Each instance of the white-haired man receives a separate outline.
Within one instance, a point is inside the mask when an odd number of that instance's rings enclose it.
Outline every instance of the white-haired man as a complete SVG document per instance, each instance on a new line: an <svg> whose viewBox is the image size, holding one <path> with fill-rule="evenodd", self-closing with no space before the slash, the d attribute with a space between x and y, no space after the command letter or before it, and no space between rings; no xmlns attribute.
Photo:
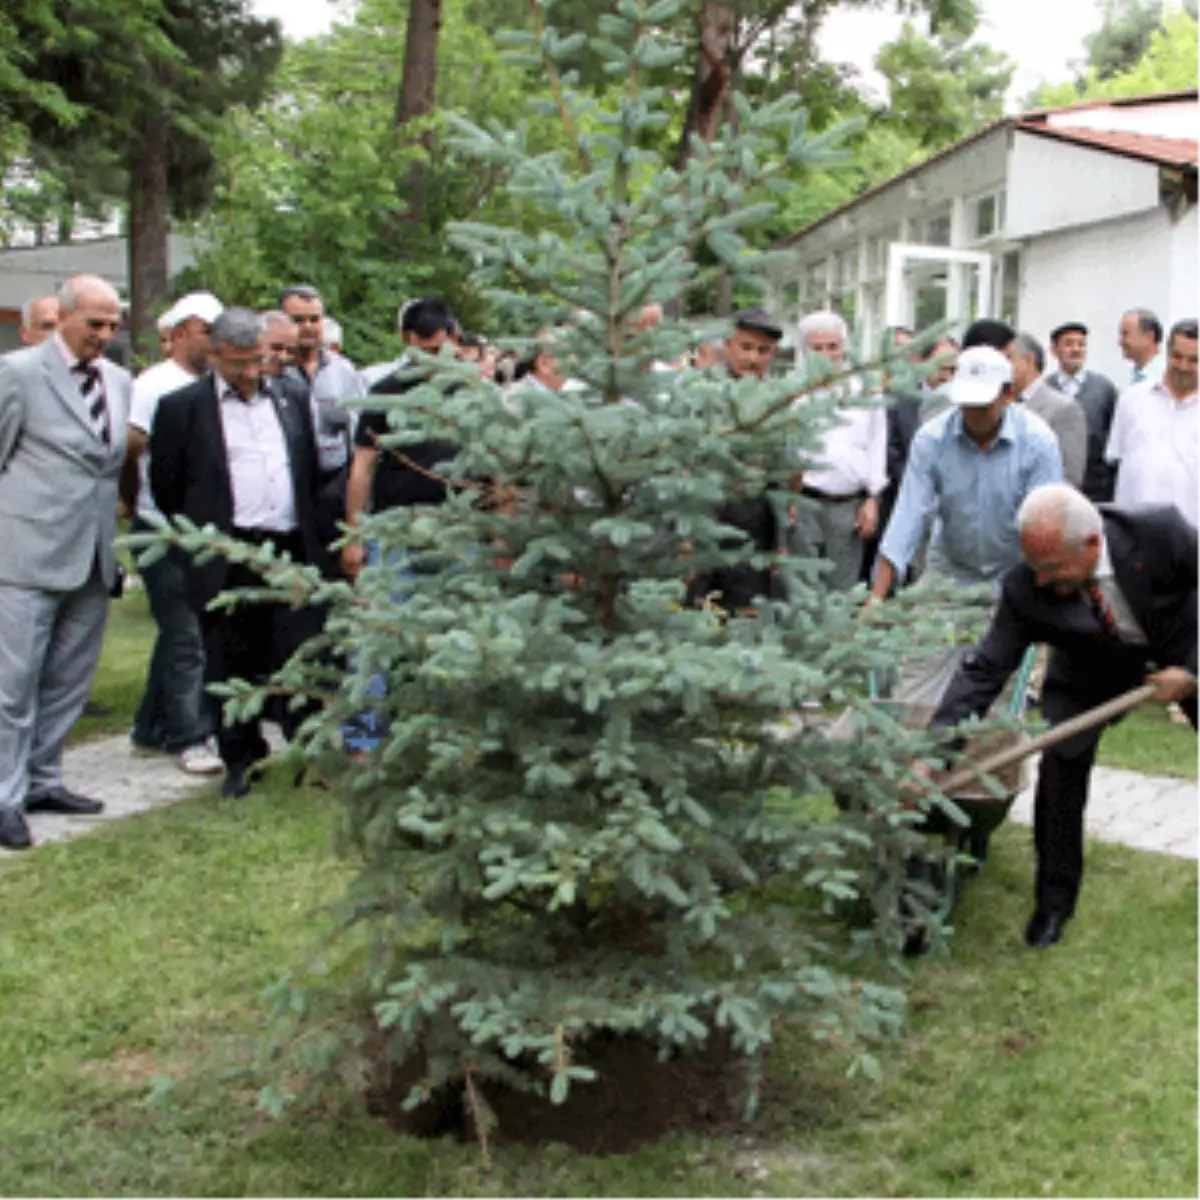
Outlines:
<svg viewBox="0 0 1200 1200"><path fill-rule="evenodd" d="M20 340L23 345L29 347L40 345L54 334L59 320L59 303L56 295L45 295L26 301L21 308L21 321L19 329Z"/></svg>
<svg viewBox="0 0 1200 1200"><path fill-rule="evenodd" d="M1024 501L1017 515L1022 561L1004 576L998 608L978 648L963 662L932 719L933 727L949 727L968 717L985 713L1032 644L1047 644L1053 649L1042 693L1042 713L1054 726L1145 681L1157 684L1157 701L1181 704L1194 729L1197 717L1197 533L1172 506L1097 509L1085 496L1065 483L1036 488ZM1075 908L1083 871L1083 818L1100 729L1093 728L1043 753L1035 796L1036 907L1025 934L1028 945L1041 949L1056 942Z"/></svg>
<svg viewBox="0 0 1200 1200"><path fill-rule="evenodd" d="M64 740L84 708L101 647L116 567L114 541L131 381L128 373L102 356L121 324L120 300L113 286L96 276L69 278L59 293L60 320L55 334L41 344L0 359L0 846L22 850L33 844L24 812L42 810L79 814L97 814L104 805L64 788L61 763Z"/></svg>
<svg viewBox="0 0 1200 1200"><path fill-rule="evenodd" d="M874 537L879 523L879 498L887 485L887 448L888 434L886 409L881 405L850 405L838 412L836 421L823 434L820 446L810 455L815 465L806 467L795 481L807 503L799 505L789 536L789 549L798 555L823 558L832 565L824 580L832 590L851 589L860 578L865 542ZM799 348L806 354L822 356L837 371L845 366L848 331L844 320L834 312L822 311L803 316L798 325Z"/></svg>

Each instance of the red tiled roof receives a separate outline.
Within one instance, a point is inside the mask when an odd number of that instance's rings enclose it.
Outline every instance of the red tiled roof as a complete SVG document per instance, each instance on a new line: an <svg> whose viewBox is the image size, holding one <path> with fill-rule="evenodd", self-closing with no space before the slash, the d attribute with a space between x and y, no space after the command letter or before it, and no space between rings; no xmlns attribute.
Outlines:
<svg viewBox="0 0 1200 1200"><path fill-rule="evenodd" d="M1088 129L1071 126L1049 126L1041 120L1025 117L1016 119L1016 129L1042 136L1080 144L1163 166L1196 166L1200 160L1200 144L1195 139L1171 138L1147 134Z"/></svg>

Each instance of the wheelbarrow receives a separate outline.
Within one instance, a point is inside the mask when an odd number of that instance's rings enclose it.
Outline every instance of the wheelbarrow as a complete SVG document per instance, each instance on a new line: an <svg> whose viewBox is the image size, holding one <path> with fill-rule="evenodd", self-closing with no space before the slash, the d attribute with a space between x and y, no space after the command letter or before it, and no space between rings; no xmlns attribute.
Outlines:
<svg viewBox="0 0 1200 1200"><path fill-rule="evenodd" d="M965 882L976 874L987 858L990 837L1006 818L1025 782L1022 768L1029 758L1084 731L1106 723L1153 697L1156 686L1145 684L1033 737L1023 731L993 730L973 740L963 750L963 760L951 773L930 779L928 788L953 802L967 820L962 826L941 808L931 809L923 831L947 840L957 853L945 860L936 860L913 856L908 865L909 888L901 899L903 924L909 929L904 946L907 954L921 953L926 947L925 933L930 918L940 924L947 923L960 899ZM1036 648L1030 646L996 713L1019 718L1036 658ZM889 706L895 718L911 728L925 728L934 712L930 705L903 704L879 698L875 678L868 678L869 695L878 702Z"/></svg>
<svg viewBox="0 0 1200 1200"><path fill-rule="evenodd" d="M1033 737L1021 734L1007 744L986 749L976 748L950 775L930 780L930 786L955 803L968 819L968 826L960 831L940 809L936 814L945 824L944 829L954 829L958 836L958 849L967 853L972 861L966 861L957 855L942 868L928 861L910 868L910 877L932 886L941 901L934 914L938 922L946 923L957 905L964 880L975 873L986 859L988 840L1007 815L1016 793L1007 794L1003 780L1032 756L1095 727L1103 725L1154 697L1157 689L1154 684L1143 684ZM905 938L905 954L921 954L926 948L926 923L914 921ZM996 780L1000 796L986 787L984 779Z"/></svg>

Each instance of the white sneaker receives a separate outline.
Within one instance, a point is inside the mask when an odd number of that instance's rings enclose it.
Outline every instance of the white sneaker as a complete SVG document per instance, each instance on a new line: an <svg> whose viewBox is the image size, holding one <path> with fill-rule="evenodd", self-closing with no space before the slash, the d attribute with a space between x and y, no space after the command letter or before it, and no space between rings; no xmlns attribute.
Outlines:
<svg viewBox="0 0 1200 1200"><path fill-rule="evenodd" d="M181 770L190 775L211 775L220 774L224 769L224 765L218 755L205 742L184 749L176 758Z"/></svg>

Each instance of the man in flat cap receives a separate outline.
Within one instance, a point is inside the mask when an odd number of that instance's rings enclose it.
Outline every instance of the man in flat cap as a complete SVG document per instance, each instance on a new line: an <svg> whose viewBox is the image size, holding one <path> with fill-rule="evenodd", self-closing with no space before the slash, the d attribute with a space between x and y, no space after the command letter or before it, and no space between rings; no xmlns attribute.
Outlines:
<svg viewBox="0 0 1200 1200"><path fill-rule="evenodd" d="M1105 458L1105 451L1118 397L1116 386L1106 376L1085 368L1088 342L1088 327L1080 321L1067 321L1057 326L1050 334L1051 348L1059 367L1046 377L1050 387L1077 401L1084 411L1087 428L1087 450L1085 471L1081 491L1095 503L1109 503L1113 497L1115 472Z"/></svg>
<svg viewBox="0 0 1200 1200"><path fill-rule="evenodd" d="M769 569L755 567L747 560L715 570L698 573L689 581L688 600L694 604L711 600L728 613L752 611L759 596L776 597L780 588ZM783 335L782 326L761 308L748 308L733 315L733 327L723 345L724 367L736 379L753 376L766 377ZM766 495L732 498L719 508L717 516L722 523L741 530L748 536L744 543L746 560L756 554L777 552L780 547L780 532L774 508Z"/></svg>

